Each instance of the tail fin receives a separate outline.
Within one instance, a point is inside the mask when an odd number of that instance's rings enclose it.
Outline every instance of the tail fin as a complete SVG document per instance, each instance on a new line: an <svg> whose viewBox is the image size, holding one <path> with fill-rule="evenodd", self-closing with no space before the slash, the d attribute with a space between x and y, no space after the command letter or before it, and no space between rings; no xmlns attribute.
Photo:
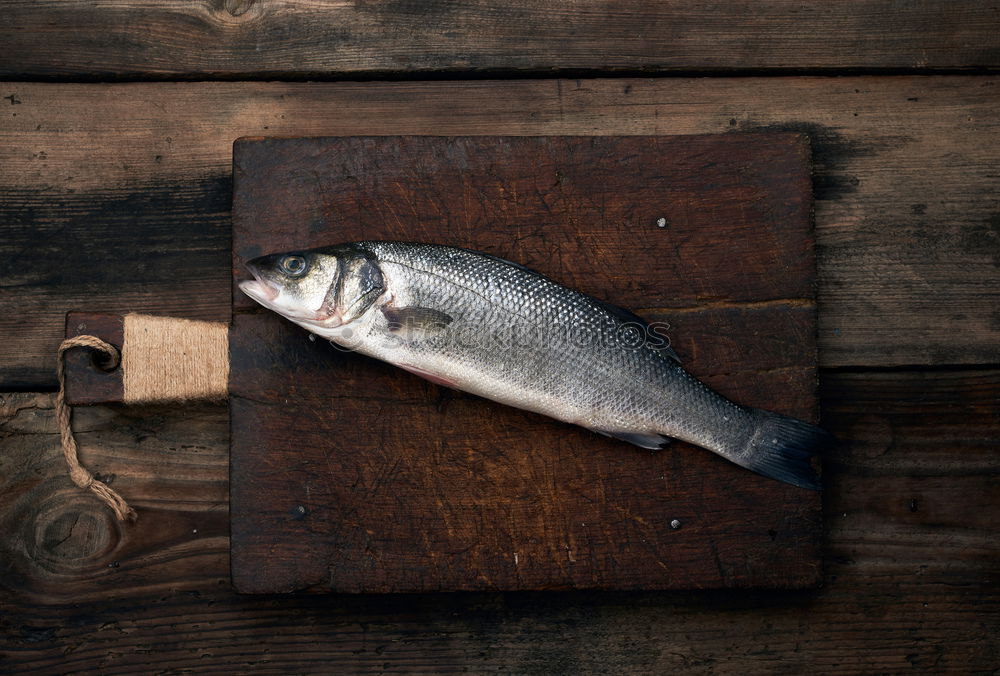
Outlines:
<svg viewBox="0 0 1000 676"><path fill-rule="evenodd" d="M758 424L748 446L736 461L747 468L766 476L804 488L815 490L821 490L821 483L809 459L834 445L834 437L817 426L783 415L761 410L753 410Z"/></svg>

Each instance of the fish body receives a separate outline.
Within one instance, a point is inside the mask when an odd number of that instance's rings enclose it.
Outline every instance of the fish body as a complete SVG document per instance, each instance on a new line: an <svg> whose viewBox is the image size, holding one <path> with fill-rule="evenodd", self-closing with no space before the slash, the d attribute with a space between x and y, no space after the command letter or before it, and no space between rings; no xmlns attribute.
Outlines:
<svg viewBox="0 0 1000 676"><path fill-rule="evenodd" d="M242 290L261 304L343 347L396 365L432 381L570 423L647 448L661 448L675 438L706 448L759 473L809 489L820 486L808 459L832 440L822 429L790 417L734 404L686 372L662 334L633 313L563 286L528 268L484 253L432 244L371 241L259 257L247 264L255 279L241 283Z"/></svg>

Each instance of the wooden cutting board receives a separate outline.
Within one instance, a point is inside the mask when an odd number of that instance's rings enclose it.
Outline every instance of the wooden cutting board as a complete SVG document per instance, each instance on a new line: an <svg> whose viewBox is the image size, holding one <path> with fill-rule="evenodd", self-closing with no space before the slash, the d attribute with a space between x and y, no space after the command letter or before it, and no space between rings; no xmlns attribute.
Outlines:
<svg viewBox="0 0 1000 676"><path fill-rule="evenodd" d="M441 590L642 589L811 586L819 582L820 495L744 471L709 452L681 443L659 452L646 451L575 427L438 386L365 356L342 352L250 301L234 287L231 341L231 554L233 582L240 591L412 592ZM808 140L799 134L769 134L663 137L364 137L238 140L234 146L233 281L246 278L243 262L261 254L363 239L426 241L478 249L524 264L568 285L670 325L670 338L688 370L735 401L813 420L817 416L813 239Z"/></svg>

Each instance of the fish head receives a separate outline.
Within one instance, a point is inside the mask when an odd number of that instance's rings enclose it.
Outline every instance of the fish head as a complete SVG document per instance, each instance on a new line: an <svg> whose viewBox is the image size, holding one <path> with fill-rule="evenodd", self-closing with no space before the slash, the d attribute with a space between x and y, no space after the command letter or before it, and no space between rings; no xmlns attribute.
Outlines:
<svg viewBox="0 0 1000 676"><path fill-rule="evenodd" d="M349 323L362 314L384 290L383 278L376 262L363 252L348 245L309 250L271 254L252 259L246 265L254 279L239 282L239 288L256 302L297 323L310 327L331 329Z"/></svg>
<svg viewBox="0 0 1000 676"><path fill-rule="evenodd" d="M336 287L338 275L337 256L308 251L264 255L245 264L254 279L240 282L239 286L242 291L258 303L292 320L311 322L328 322L334 317L326 301L332 288Z"/></svg>

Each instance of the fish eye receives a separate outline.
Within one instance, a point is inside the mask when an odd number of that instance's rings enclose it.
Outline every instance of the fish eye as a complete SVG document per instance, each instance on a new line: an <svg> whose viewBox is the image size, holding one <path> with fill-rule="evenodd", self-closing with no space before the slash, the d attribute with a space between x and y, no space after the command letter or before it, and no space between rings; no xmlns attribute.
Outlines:
<svg viewBox="0 0 1000 676"><path fill-rule="evenodd" d="M297 277L302 276L307 271L308 265L306 260L303 256L293 255L289 255L282 258L279 262L279 267L283 273L291 277Z"/></svg>

